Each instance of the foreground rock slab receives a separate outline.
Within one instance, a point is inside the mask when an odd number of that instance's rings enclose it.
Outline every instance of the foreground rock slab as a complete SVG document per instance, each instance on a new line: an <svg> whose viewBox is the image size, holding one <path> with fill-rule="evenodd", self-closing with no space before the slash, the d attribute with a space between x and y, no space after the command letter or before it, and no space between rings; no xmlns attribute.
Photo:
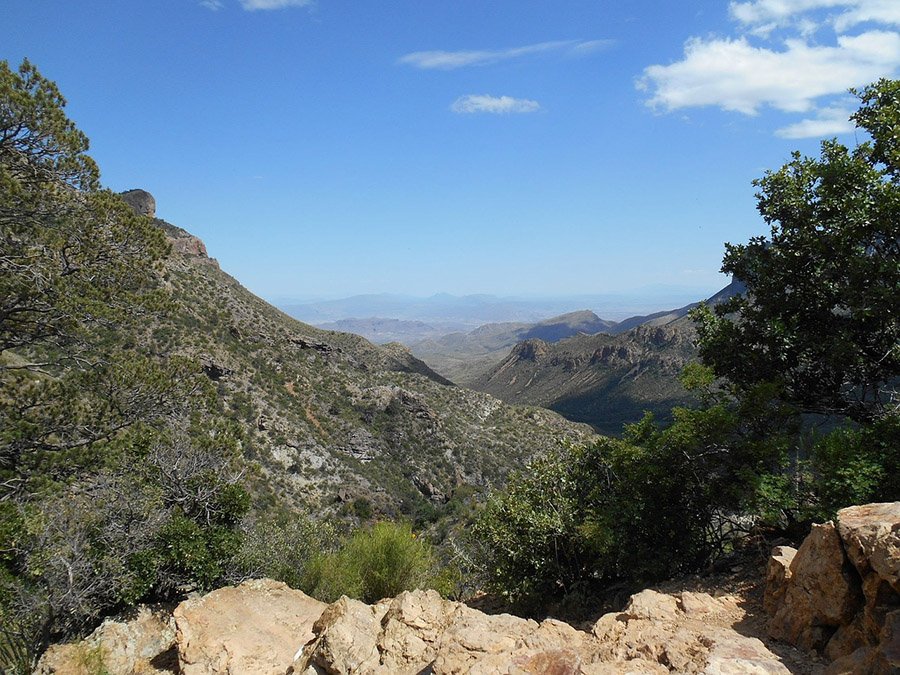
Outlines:
<svg viewBox="0 0 900 675"><path fill-rule="evenodd" d="M733 600L713 598L705 593L682 593L674 596L647 590L633 597L624 612L604 615L589 634L552 619L537 622L505 614L486 615L463 604L444 600L435 591L412 591L370 606L345 597L328 607L313 627L315 638L300 652L291 672L302 675L431 673L435 675L505 673L509 674L550 673L555 675L660 674L672 672L717 674L788 674L787 668L758 639L746 637L727 627L710 628L710 619L739 619L742 614Z"/></svg>
<svg viewBox="0 0 900 675"><path fill-rule="evenodd" d="M178 662L174 649L175 639L175 624L170 612L141 607L130 617L119 619L107 619L85 640L72 644L53 645L43 655L35 671L36 675L92 675L97 672L104 672L110 675L149 675L155 673L171 673Z"/></svg>
<svg viewBox="0 0 900 675"><path fill-rule="evenodd" d="M284 675L300 647L313 638L312 626L326 608L325 604L289 587L283 583L264 579L247 581L238 586L219 589L201 597L187 600L179 605L174 612L179 671L183 675L243 674L254 675Z"/></svg>

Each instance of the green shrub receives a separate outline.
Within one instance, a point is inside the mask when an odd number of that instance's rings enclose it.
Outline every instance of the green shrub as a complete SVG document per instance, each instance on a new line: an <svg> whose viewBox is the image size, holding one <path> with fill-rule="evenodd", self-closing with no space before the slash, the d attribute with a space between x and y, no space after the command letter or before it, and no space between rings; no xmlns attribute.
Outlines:
<svg viewBox="0 0 900 675"><path fill-rule="evenodd" d="M241 577L266 577L282 581L295 588L303 588L308 565L317 557L334 552L338 546L338 532L334 524L327 521L316 521L293 514L280 514L274 517L264 517L245 525L241 550L238 556L237 568Z"/></svg>
<svg viewBox="0 0 900 675"><path fill-rule="evenodd" d="M516 601L541 601L592 592L616 582L642 584L701 569L717 555L726 551L733 535L725 523L731 514L740 513L756 485L758 477L778 463L783 452L780 434L772 434L766 424L754 429L758 417L743 417L743 408L714 403L702 409L675 408L671 425L661 428L650 415L626 429L624 440L601 438L589 445L559 449L534 460L523 473L512 476L505 490L493 494L475 520L470 543L488 587Z"/></svg>
<svg viewBox="0 0 900 675"><path fill-rule="evenodd" d="M304 591L324 601L331 602L343 595L354 597L369 603L429 584L435 564L435 557L430 545L416 536L409 525L386 522L380 522L371 527L357 530L337 552L315 556L308 566L303 584Z"/></svg>
<svg viewBox="0 0 900 675"><path fill-rule="evenodd" d="M893 501L900 498L900 415L895 414L884 417L867 426L857 429L837 429L821 439L813 449L811 467L816 479L817 515L831 517L841 508L852 505L880 501Z"/></svg>

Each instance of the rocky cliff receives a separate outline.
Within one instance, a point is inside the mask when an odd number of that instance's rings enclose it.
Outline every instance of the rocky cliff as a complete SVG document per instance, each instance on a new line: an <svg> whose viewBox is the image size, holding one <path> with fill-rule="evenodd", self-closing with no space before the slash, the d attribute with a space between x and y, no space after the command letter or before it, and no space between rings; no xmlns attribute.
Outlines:
<svg viewBox="0 0 900 675"><path fill-rule="evenodd" d="M665 326L640 326L620 335L581 335L554 343L532 338L517 344L499 364L470 383L471 388L488 393L510 403L546 406L572 420L589 423L602 433L615 435L621 432L623 423L638 421L646 409L666 420L672 407L692 400L676 378L685 364L696 357L694 343L695 335L692 324L685 318Z"/></svg>

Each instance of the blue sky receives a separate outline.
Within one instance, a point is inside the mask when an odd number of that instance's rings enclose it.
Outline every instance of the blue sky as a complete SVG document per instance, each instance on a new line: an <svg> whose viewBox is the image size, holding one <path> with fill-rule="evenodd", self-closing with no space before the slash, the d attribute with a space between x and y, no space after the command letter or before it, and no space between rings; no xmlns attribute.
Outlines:
<svg viewBox="0 0 900 675"><path fill-rule="evenodd" d="M581 1L482 0L361 2L357 0L82 0L78 2L5 0L0 8L0 57L16 64L27 55L69 100L68 113L89 136L106 185L114 189L145 188L157 197L158 215L199 235L222 266L252 290L270 299L380 292L533 295L604 293L660 284L713 291L725 283L718 271L725 241L740 242L767 229L756 213L751 180L786 161L792 148L814 155L820 137L836 135L850 145L860 140L846 120L855 105L846 89L896 74L900 65L900 4L897 0Z"/></svg>

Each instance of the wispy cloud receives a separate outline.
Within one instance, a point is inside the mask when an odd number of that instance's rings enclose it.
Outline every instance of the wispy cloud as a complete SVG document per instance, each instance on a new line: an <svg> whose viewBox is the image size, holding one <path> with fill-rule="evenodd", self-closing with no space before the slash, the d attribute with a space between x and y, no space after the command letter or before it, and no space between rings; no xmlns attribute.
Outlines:
<svg viewBox="0 0 900 675"><path fill-rule="evenodd" d="M240 0L242 8L248 11L267 10L275 10L290 7L301 7L313 5L314 0Z"/></svg>
<svg viewBox="0 0 900 675"><path fill-rule="evenodd" d="M818 111L816 117L805 119L777 130L775 134L783 138L794 139L828 137L850 132L855 128L849 118L853 111L844 107L830 107Z"/></svg>
<svg viewBox="0 0 900 675"><path fill-rule="evenodd" d="M451 111L462 114L482 113L501 114L512 114L531 113L540 110L540 105L537 101L506 96L476 95L467 95L459 98L451 105Z"/></svg>
<svg viewBox="0 0 900 675"><path fill-rule="evenodd" d="M646 68L637 83L638 88L648 92L647 104L664 112L707 105L754 116L765 106L792 113L806 113L805 118L776 131L780 137L797 138L845 133L853 128L842 100L849 88L862 86L881 77L891 77L900 67L900 0L732 0L728 11L735 24L735 36L689 37L681 59L667 65L652 65Z"/></svg>
<svg viewBox="0 0 900 675"><path fill-rule="evenodd" d="M218 11L224 6L222 0L199 0L199 4L207 9L214 11Z"/></svg>
<svg viewBox="0 0 900 675"><path fill-rule="evenodd" d="M552 52L563 53L575 57L585 56L610 46L613 42L609 40L567 40L563 41L551 41L518 47L499 50L424 51L407 54L398 59L398 63L424 69L450 70L464 67L481 66L537 54Z"/></svg>

